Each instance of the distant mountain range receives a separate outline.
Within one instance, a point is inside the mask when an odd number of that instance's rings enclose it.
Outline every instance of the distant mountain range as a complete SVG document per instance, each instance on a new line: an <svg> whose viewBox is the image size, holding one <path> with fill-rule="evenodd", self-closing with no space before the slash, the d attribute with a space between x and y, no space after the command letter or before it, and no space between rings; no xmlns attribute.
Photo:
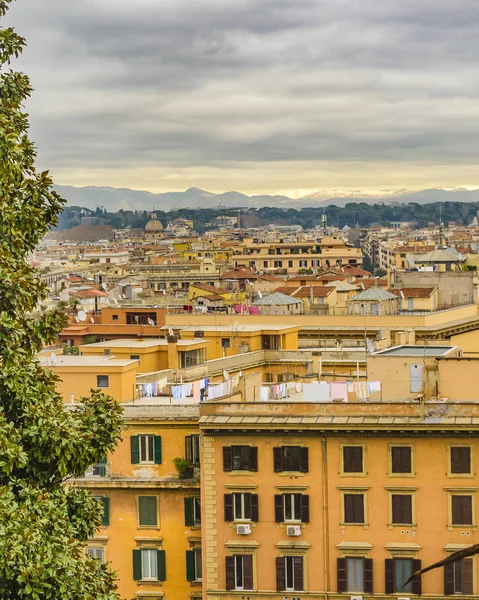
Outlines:
<svg viewBox="0 0 479 600"><path fill-rule="evenodd" d="M405 204L412 203L425 204L437 202L479 202L479 189L473 190L462 188L445 189L437 188L418 191L401 190L381 192L375 195L359 191L355 192L313 193L298 199L277 195L262 195L250 196L234 191L218 194L195 188L190 188L183 192L172 192L156 194L146 191L127 189L129 188L54 186L57 190L68 202L70 206L80 206L92 209L102 206L109 212L115 212L119 210L149 210L156 209L166 211L182 208L258 208L268 206L279 208L302 208L334 205L342 207L349 203L360 202L371 204Z"/></svg>

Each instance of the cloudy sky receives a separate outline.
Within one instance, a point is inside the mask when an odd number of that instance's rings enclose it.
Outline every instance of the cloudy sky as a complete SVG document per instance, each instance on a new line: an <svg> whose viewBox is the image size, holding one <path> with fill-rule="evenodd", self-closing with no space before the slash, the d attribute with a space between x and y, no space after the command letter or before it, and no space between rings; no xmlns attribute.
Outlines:
<svg viewBox="0 0 479 600"><path fill-rule="evenodd" d="M51 169L57 183L76 185L106 185L156 191L182 190L194 186L212 191L285 192L298 196L313 190L384 189L467 186L479 186L479 1L465 0L16 0L6 21L27 37L28 47L18 65L29 74L36 91L26 107L31 115L32 135L39 148L39 166Z"/></svg>

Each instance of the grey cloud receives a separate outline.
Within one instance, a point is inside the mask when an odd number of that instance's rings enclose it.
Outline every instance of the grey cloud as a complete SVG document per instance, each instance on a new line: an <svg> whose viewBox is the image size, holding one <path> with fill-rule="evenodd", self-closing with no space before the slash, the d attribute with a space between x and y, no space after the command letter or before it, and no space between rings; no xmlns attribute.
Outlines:
<svg viewBox="0 0 479 600"><path fill-rule="evenodd" d="M384 160L438 162L475 161L479 156L479 124L477 56L479 52L479 4L474 0L447 2L427 0L238 0L87 0L76 2L68 0L18 0L7 19L28 39L28 49L18 64L31 75L36 92L28 106L41 161L51 168L132 169L147 165L175 168L243 162L296 161L363 161L373 164Z"/></svg>

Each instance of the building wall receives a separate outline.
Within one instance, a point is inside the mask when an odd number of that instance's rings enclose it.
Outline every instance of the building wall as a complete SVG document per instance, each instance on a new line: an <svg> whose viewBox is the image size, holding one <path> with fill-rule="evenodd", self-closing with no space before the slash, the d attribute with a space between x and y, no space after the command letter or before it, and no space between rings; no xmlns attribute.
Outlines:
<svg viewBox="0 0 479 600"><path fill-rule="evenodd" d="M140 356L137 373L147 373L166 369L168 368L167 345L161 346L145 348L127 347L112 347L109 354L119 359L130 359L131 356ZM97 347L93 344L91 344L81 346L81 353L85 356L105 356L105 351L109 348Z"/></svg>
<svg viewBox="0 0 479 600"><path fill-rule="evenodd" d="M305 437L299 433L286 436L280 434L243 436L235 434L222 436L206 435L203 443L206 451L202 474L206 479L202 491L204 518L203 529L208 540L205 546L205 560L210 560L204 583L207 600L231 600L242 596L280 600L291 595L302 598L322 598L325 590L340 598L349 598L352 593L337 595L337 559L343 556L365 556L373 559L375 597L385 598L385 559L395 556L416 557L426 565L449 555L444 548L448 544L459 546L478 542L476 527L448 527L448 500L451 488L471 490L471 478L448 477L448 447L457 443L471 445L474 450L473 472L478 471L477 442L473 439L459 440L453 436L443 439L408 437L345 437ZM275 523L273 495L284 491L308 493L310 498L310 523L302 525L302 535L293 538L286 536L284 524ZM247 536L237 535L234 524L225 522L223 517L224 495L235 490L249 491L259 495L259 523L252 523L252 533ZM305 592L276 592L275 558L287 553L304 555L305 565ZM235 553L253 553L254 591L225 592L225 557ZM309 472L292 474L273 473L273 447L281 445L299 445L309 447ZM222 468L222 446L235 444L254 445L258 447L258 473L224 472ZM366 525L341 525L341 495L347 490L366 493ZM390 525L390 495L392 491L413 493L413 526ZM389 445L411 445L413 450L414 476L389 477ZM363 445L365 454L365 471L363 476L346 476L341 473L341 449L342 445ZM424 595L443 597L443 572L439 570L422 578ZM477 509L477 495L473 491L475 511ZM361 545L370 546L368 550L357 550Z"/></svg>
<svg viewBox="0 0 479 600"><path fill-rule="evenodd" d="M440 272L398 271L391 274L394 280L394 287L438 287L438 305L448 305L477 302L477 287L479 281L475 273L471 272Z"/></svg>
<svg viewBox="0 0 479 600"><path fill-rule="evenodd" d="M76 402L82 396L86 396L90 394L90 389L97 389L97 375L108 375L109 380L109 384L107 388L102 388L102 391L111 396L119 402L128 402L134 400L136 374L138 369L134 363L132 366L123 368L106 365L102 366L80 367L55 366L54 371L60 379L57 383L56 388L67 404L71 402L71 394L73 391Z"/></svg>

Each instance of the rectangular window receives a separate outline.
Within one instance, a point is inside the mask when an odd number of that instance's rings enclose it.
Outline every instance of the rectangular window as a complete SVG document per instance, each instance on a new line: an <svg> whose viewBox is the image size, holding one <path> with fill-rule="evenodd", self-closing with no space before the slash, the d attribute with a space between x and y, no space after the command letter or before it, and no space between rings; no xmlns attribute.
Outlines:
<svg viewBox="0 0 479 600"><path fill-rule="evenodd" d="M200 497L193 497L184 499L185 519L185 525L190 526L201 526L201 504Z"/></svg>
<svg viewBox="0 0 479 600"><path fill-rule="evenodd" d="M103 506L103 510L101 522L101 526L105 527L109 525L110 523L110 500L108 497L94 496L94 497L97 501L101 502Z"/></svg>
<svg viewBox="0 0 479 600"><path fill-rule="evenodd" d="M252 555L240 555L226 556L226 590L253 590L253 564Z"/></svg>
<svg viewBox="0 0 479 600"><path fill-rule="evenodd" d="M290 260L288 262L288 268L292 268L293 266L293 262L294 261Z"/></svg>
<svg viewBox="0 0 479 600"><path fill-rule="evenodd" d="M471 474L471 448L469 447L454 446L450 448L450 470L451 474Z"/></svg>
<svg viewBox="0 0 479 600"><path fill-rule="evenodd" d="M141 549L141 562L142 580L158 580L158 554L156 549Z"/></svg>
<svg viewBox="0 0 479 600"><path fill-rule="evenodd" d="M158 522L157 496L139 496L138 499L139 526L146 527L157 527Z"/></svg>
<svg viewBox="0 0 479 600"><path fill-rule="evenodd" d="M469 595L473 595L473 560L470 558L457 561L451 564L445 565L444 570L444 594L449 595L458 594Z"/></svg>
<svg viewBox="0 0 479 600"><path fill-rule="evenodd" d="M344 493L344 523L351 524L364 524L364 495L359 493L355 494L349 493Z"/></svg>
<svg viewBox="0 0 479 600"><path fill-rule="evenodd" d="M102 562L104 562L104 548L100 547L87 547L86 551L88 556L89 556L98 560Z"/></svg>
<svg viewBox="0 0 479 600"><path fill-rule="evenodd" d="M230 446L223 448L223 461L224 471L243 470L257 471L258 468L257 463L257 447L247 446Z"/></svg>
<svg viewBox="0 0 479 600"><path fill-rule="evenodd" d="M154 463L154 435L139 435L139 441L140 463Z"/></svg>
<svg viewBox="0 0 479 600"><path fill-rule="evenodd" d="M193 465L200 465L200 436L195 434L196 435L185 436L185 451L186 459Z"/></svg>
<svg viewBox="0 0 479 600"><path fill-rule="evenodd" d="M140 360L140 356L138 355L130 355L130 360L135 360L139 361Z"/></svg>
<svg viewBox="0 0 479 600"><path fill-rule="evenodd" d="M337 558L337 589L338 593L344 593L348 592L373 594L373 563L372 559L360 557Z"/></svg>
<svg viewBox="0 0 479 600"><path fill-rule="evenodd" d="M408 446L391 446L391 473L396 474L412 474L412 448Z"/></svg>
<svg viewBox="0 0 479 600"><path fill-rule="evenodd" d="M276 559L276 569L277 591L303 591L304 587L304 577L303 556L284 556Z"/></svg>
<svg viewBox="0 0 479 600"><path fill-rule="evenodd" d="M224 517L226 522L239 521L251 521L256 522L259 520L258 499L258 495L249 493L238 492L231 494L224 494Z"/></svg>
<svg viewBox="0 0 479 600"><path fill-rule="evenodd" d="M472 508L472 496L468 495L452 495L451 498L452 525L473 525Z"/></svg>
<svg viewBox="0 0 479 600"><path fill-rule="evenodd" d="M275 503L275 521L279 523L286 522L296 522L309 523L309 495L298 493L285 493L275 495L274 499Z"/></svg>
<svg viewBox="0 0 479 600"><path fill-rule="evenodd" d="M410 559L394 559L395 592L403 592L412 593L412 582L403 587L404 582L412 575L413 571L413 561Z"/></svg>
<svg viewBox="0 0 479 600"><path fill-rule="evenodd" d="M117 321L119 320L119 316L114 314L112 315L112 319L113 321Z"/></svg>
<svg viewBox="0 0 479 600"><path fill-rule="evenodd" d="M420 595L422 592L422 586L421 577L416 577L404 587L404 583L411 577L412 573L421 569L421 561L416 559L406 558L393 558L385 560L385 590L386 594L403 593L410 593Z"/></svg>
<svg viewBox="0 0 479 600"><path fill-rule="evenodd" d="M411 525L413 524L412 509L412 495L408 494L391 494L391 524L404 524Z"/></svg>
<svg viewBox="0 0 479 600"><path fill-rule="evenodd" d="M273 448L274 472L293 471L308 472L309 465L308 464L308 447L292 446L284 446L277 448Z"/></svg>
<svg viewBox="0 0 479 600"><path fill-rule="evenodd" d="M108 388L109 386L109 377L106 375L97 375L97 387L100 388Z"/></svg>
<svg viewBox="0 0 479 600"><path fill-rule="evenodd" d="M343 446L343 473L363 473L363 446Z"/></svg>
<svg viewBox="0 0 479 600"><path fill-rule="evenodd" d="M202 555L201 548L195 548L186 552L186 559L187 581L202 581Z"/></svg>

